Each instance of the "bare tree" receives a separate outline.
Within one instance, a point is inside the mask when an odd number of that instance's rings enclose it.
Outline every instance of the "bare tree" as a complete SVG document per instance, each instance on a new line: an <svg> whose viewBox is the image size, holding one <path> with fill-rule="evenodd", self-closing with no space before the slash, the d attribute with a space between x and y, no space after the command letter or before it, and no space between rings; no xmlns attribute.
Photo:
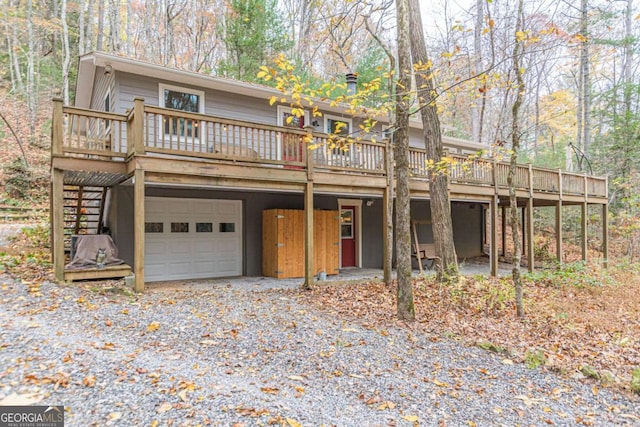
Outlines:
<svg viewBox="0 0 640 427"><path fill-rule="evenodd" d="M439 165L444 155L441 129L435 100L436 96L433 72L426 49L418 0L409 0L411 40L411 48L420 108L427 159L435 165ZM459 274L455 249L448 188L448 174L435 168L431 168L429 172L430 184L430 203L434 240L436 247L436 252L440 259L440 264L438 272L438 280L443 281L456 280Z"/></svg>

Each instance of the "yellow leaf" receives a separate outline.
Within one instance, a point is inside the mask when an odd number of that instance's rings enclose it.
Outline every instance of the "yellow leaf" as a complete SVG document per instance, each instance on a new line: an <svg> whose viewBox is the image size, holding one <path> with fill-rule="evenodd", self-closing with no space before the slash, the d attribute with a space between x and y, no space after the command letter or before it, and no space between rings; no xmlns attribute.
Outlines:
<svg viewBox="0 0 640 427"><path fill-rule="evenodd" d="M302 424L301 424L295 420L290 418L286 418L286 420L287 424L291 427L302 427Z"/></svg>
<svg viewBox="0 0 640 427"><path fill-rule="evenodd" d="M270 105L274 105L275 102L277 102L277 96L274 96L270 97L269 101Z"/></svg>
<svg viewBox="0 0 640 427"><path fill-rule="evenodd" d="M257 78L260 79L261 79L265 78L268 74L267 72L263 71L259 71L257 74Z"/></svg>
<svg viewBox="0 0 640 427"><path fill-rule="evenodd" d="M402 416L401 418L407 421L412 422L417 422L419 421L419 417L414 415L408 415L406 416Z"/></svg>
<svg viewBox="0 0 640 427"><path fill-rule="evenodd" d="M526 40L527 36L525 32L521 31L517 31L515 35L516 36L516 40L519 42Z"/></svg>
<svg viewBox="0 0 640 427"><path fill-rule="evenodd" d="M159 329L160 329L160 323L154 321L149 324L146 329L148 333L149 332L153 332Z"/></svg>
<svg viewBox="0 0 640 427"><path fill-rule="evenodd" d="M434 378L432 382L436 385L440 387L448 387L449 385L448 383L442 382Z"/></svg>
<svg viewBox="0 0 640 427"><path fill-rule="evenodd" d="M293 120L293 116L291 115L286 118L286 122L287 124L291 124Z"/></svg>

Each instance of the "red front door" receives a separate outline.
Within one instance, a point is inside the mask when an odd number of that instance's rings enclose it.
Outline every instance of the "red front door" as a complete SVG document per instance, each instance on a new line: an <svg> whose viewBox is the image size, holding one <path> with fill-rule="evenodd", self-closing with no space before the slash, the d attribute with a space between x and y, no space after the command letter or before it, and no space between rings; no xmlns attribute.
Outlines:
<svg viewBox="0 0 640 427"><path fill-rule="evenodd" d="M341 253L341 267L356 267L356 239L357 231L356 233L355 206L342 206L340 212Z"/></svg>

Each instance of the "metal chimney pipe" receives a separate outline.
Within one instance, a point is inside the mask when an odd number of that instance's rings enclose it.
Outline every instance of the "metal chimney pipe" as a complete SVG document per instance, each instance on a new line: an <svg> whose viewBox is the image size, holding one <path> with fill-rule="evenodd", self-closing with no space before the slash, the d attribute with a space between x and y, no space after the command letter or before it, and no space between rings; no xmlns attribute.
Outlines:
<svg viewBox="0 0 640 427"><path fill-rule="evenodd" d="M353 73L347 73L346 75L347 93L349 95L355 95L355 94L357 90L357 74Z"/></svg>

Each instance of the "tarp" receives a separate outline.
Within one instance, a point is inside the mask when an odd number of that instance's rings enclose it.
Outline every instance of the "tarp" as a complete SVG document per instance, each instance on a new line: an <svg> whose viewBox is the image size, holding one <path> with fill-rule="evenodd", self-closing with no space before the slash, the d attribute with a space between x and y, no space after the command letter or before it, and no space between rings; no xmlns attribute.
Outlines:
<svg viewBox="0 0 640 427"><path fill-rule="evenodd" d="M118 258L118 250L110 235L78 235L76 242L76 247L74 257L70 263L66 265L66 269L76 269L99 268L104 266L124 264L124 261ZM97 258L99 250L104 250L104 261L98 265Z"/></svg>

